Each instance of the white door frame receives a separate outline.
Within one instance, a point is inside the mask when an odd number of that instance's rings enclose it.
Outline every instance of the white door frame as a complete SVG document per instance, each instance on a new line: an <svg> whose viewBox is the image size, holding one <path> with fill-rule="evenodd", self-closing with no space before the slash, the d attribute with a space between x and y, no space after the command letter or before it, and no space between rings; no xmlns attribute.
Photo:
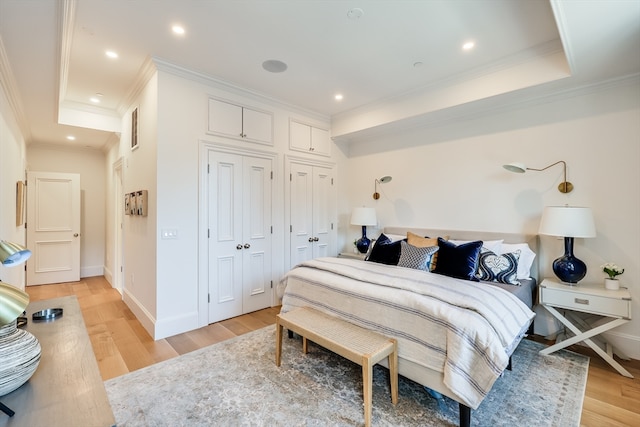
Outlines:
<svg viewBox="0 0 640 427"><path fill-rule="evenodd" d="M265 158L271 160L274 167L273 189L278 181L277 164L278 153L229 145L229 138L210 136L211 140L199 140L199 181L198 258L198 297L199 327L209 325L209 307L208 296L209 292L208 236L208 179L207 172L209 151L211 151ZM273 264L275 257L271 257L271 272L276 271ZM274 286L272 305L275 304L276 295ZM273 244L276 239L271 238L271 251L273 251ZM274 228L274 236L277 229Z"/></svg>
<svg viewBox="0 0 640 427"><path fill-rule="evenodd" d="M124 291L124 274L123 251L124 239L122 226L123 224L124 196L123 191L124 186L123 179L123 158L121 157L113 164L114 208L114 219L113 228L114 232L113 253L113 267L112 278L113 282L112 285L122 296Z"/></svg>

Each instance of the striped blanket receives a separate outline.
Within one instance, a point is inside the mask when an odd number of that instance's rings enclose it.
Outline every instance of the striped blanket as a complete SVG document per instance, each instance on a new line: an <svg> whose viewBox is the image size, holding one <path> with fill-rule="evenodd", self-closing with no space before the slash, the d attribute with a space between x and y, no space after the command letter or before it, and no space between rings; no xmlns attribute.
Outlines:
<svg viewBox="0 0 640 427"><path fill-rule="evenodd" d="M476 409L508 364L508 359L528 328L534 316L533 312L515 296L500 288L481 283L460 280L424 271L341 258L320 258L299 264L284 276L279 285L279 291L282 296L282 311L286 312L298 307L309 306L367 328L397 339L399 357L443 374L444 384L456 394L459 402Z"/></svg>

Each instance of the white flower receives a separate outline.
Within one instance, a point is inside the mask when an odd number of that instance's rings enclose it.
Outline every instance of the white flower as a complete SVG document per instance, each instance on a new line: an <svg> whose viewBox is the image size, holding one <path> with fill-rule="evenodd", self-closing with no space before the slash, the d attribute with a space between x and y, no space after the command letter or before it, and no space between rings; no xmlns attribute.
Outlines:
<svg viewBox="0 0 640 427"><path fill-rule="evenodd" d="M608 275L610 279L614 279L617 276L623 274L625 270L614 263L610 262L606 263L601 266L602 271Z"/></svg>

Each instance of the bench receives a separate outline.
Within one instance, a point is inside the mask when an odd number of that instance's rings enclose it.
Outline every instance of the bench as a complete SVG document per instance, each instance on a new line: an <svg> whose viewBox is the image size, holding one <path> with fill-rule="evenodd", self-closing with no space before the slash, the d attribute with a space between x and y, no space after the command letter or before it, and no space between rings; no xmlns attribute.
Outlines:
<svg viewBox="0 0 640 427"><path fill-rule="evenodd" d="M276 366L281 366L281 360L283 327L298 334L303 337L303 353L307 353L307 339L357 364L362 366L364 411L365 426L371 426L372 387L373 365L388 357L392 403L396 405L398 397L398 371L397 344L396 340L337 318L330 316L308 307L303 307L284 313L278 314L276 318Z"/></svg>

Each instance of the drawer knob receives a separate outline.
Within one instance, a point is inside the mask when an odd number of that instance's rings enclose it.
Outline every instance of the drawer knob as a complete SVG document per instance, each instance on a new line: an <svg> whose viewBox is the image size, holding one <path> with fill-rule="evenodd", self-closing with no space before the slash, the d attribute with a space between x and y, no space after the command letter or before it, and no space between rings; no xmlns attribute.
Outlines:
<svg viewBox="0 0 640 427"><path fill-rule="evenodd" d="M587 299L575 298L575 303L578 304L589 305L589 300Z"/></svg>

